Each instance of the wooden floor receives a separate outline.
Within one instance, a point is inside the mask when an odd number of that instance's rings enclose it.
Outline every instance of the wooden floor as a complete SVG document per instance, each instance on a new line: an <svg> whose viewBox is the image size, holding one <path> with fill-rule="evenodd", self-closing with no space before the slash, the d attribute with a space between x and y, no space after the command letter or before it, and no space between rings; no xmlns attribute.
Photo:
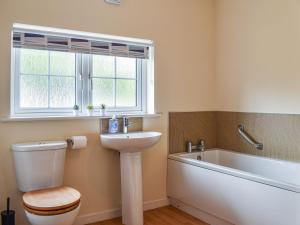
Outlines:
<svg viewBox="0 0 300 225"><path fill-rule="evenodd" d="M144 225L208 225L208 224L199 220L194 217L187 214L171 206L166 206L168 207L164 207L152 210L146 211L144 214ZM89 225L122 225L121 218L111 220L95 223Z"/></svg>

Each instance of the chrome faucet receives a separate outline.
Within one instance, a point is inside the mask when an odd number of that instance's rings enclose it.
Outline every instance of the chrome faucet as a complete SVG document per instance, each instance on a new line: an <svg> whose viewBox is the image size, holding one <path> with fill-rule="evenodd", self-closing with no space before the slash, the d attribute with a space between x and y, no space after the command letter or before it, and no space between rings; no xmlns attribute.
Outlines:
<svg viewBox="0 0 300 225"><path fill-rule="evenodd" d="M123 116L123 133L127 134L128 132L128 127L129 127L133 124L129 122L129 118L125 116Z"/></svg>
<svg viewBox="0 0 300 225"><path fill-rule="evenodd" d="M204 140L200 140L199 144L197 145L193 145L191 141L188 142L187 147L187 151L188 153L192 153L194 151L192 150L197 150L201 152L204 152L205 150L205 142Z"/></svg>

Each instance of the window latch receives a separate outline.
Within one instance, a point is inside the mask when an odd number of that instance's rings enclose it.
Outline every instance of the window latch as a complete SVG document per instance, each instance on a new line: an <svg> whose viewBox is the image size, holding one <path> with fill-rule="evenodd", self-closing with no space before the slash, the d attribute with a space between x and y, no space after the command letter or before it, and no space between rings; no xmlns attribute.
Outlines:
<svg viewBox="0 0 300 225"><path fill-rule="evenodd" d="M90 73L89 72L88 78L89 76L90 82L91 90L93 90L93 80Z"/></svg>

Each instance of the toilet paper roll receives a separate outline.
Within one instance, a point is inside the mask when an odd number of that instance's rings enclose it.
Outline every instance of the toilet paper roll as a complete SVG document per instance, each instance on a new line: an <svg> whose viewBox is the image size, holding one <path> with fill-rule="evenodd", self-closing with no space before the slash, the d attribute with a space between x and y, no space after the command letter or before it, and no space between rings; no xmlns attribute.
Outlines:
<svg viewBox="0 0 300 225"><path fill-rule="evenodd" d="M71 137L72 143L72 149L79 149L86 148L87 146L87 140L86 136L73 136Z"/></svg>

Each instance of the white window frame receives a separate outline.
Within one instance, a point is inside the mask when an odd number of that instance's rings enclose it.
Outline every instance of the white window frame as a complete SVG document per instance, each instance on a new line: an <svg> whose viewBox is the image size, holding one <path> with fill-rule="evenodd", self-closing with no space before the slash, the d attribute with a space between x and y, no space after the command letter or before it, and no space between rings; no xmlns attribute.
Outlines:
<svg viewBox="0 0 300 225"><path fill-rule="evenodd" d="M49 116L67 116L72 115L72 108L28 108L24 109L20 108L20 87L19 83L20 73L20 49L16 48L12 48L12 58L11 91L11 117L26 116L32 117ZM76 68L75 93L76 103L80 108L80 115L85 116L87 113L87 106L92 103L92 79L91 75L92 65L92 55L80 53L76 53ZM106 111L108 114L112 114L116 113L121 114L142 114L148 112L148 96L149 90L148 86L152 81L148 75L149 72L148 63L153 63L149 60L141 59L137 59L137 92L136 96L137 102L137 107L125 107L107 108ZM95 113L100 112L100 107L95 107Z"/></svg>
<svg viewBox="0 0 300 225"><path fill-rule="evenodd" d="M147 103L146 105L147 99L147 64L145 60L136 58L136 71L137 75L136 80L136 106L134 107L107 107L106 111L111 113L115 112L142 113L146 113L147 109ZM93 58L92 60L93 55L85 55L87 61L89 62L84 65L89 65L87 69L88 70L89 88L88 98L89 100L89 104L92 104L93 79L92 75L93 73L92 68L93 70ZM98 77L94 77L94 79L100 78L101 79L113 79L115 80L114 89L114 101L116 101L116 81L119 80L134 80L130 78L118 78L116 77L112 78L97 76ZM115 62L114 64L115 68L114 70L116 74L116 56L115 58ZM100 107L99 106L94 109L100 111Z"/></svg>

